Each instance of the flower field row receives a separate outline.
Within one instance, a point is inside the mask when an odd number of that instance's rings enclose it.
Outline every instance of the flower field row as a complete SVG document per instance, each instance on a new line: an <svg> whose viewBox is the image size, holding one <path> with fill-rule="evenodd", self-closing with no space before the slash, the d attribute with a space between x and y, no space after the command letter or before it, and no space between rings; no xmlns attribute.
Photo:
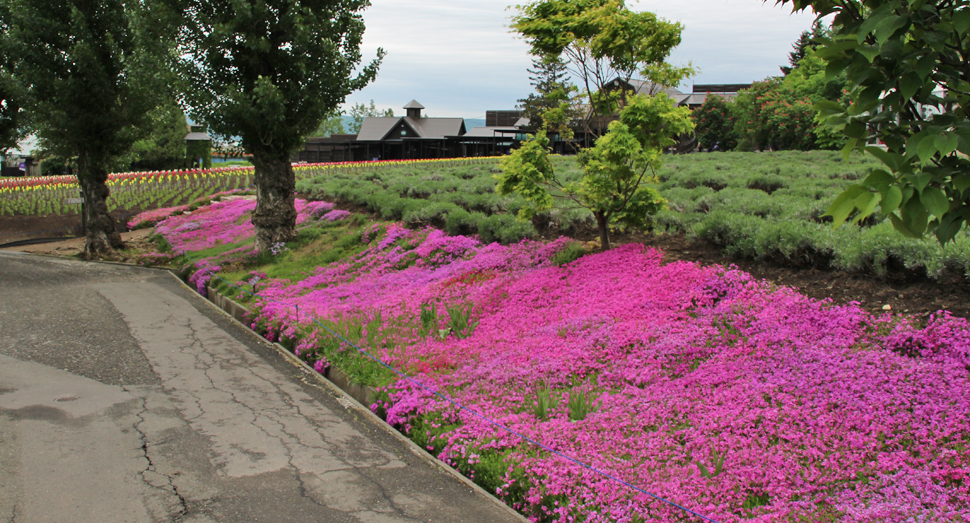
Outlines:
<svg viewBox="0 0 970 523"><path fill-rule="evenodd" d="M251 187L253 182L253 167L226 167L222 168L144 172L117 173L109 175L107 183L111 193L107 203L110 210L139 211L187 204L192 201L218 192ZM57 176L53 177L13 178L0 180L0 215L51 215L80 213L79 186L75 176ZM441 160L395 160L376 162L352 162L309 164L294 164L296 178L316 177L336 171L356 175L371 171L422 164L471 163L485 161L478 159L445 159Z"/></svg>
<svg viewBox="0 0 970 523"><path fill-rule="evenodd" d="M258 261L246 245L245 215L254 202L236 199L163 221L157 229L175 249L197 253L193 278L200 288L225 265L228 276L259 296L252 300L254 326L288 345L319 370L335 364L362 382L383 386L384 398L373 407L418 443L536 521L697 521L696 517L550 453L549 448L720 522L883 521L968 521L970 512L970 323L941 312L921 325L901 316L867 314L854 305L838 306L754 279L740 271L680 262L662 265L660 252L632 244L564 263L570 240L483 245L478 239L388 223L313 219L331 212L327 203L300 203L302 226L318 230ZM433 390L547 447L542 449L372 363L332 335L334 331ZM348 248L346 256L281 275L279 268L324 251L324 240Z"/></svg>

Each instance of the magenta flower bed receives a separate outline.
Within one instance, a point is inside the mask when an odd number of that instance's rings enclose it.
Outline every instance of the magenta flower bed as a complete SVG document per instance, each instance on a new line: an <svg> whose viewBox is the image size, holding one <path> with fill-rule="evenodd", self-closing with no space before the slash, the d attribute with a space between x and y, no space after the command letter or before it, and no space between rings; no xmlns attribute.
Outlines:
<svg viewBox="0 0 970 523"><path fill-rule="evenodd" d="M857 307L815 301L788 289L757 281L740 271L680 262L662 266L661 253L630 244L559 267L549 262L567 241L500 246L430 230L411 231L395 223L363 234L368 249L353 259L322 267L301 281L269 280L260 291L256 320L274 334L301 338L297 349L310 354L327 334L308 317L333 322L379 318L395 338L365 348L430 388L557 451L720 522L882 521L967 521L970 502L970 324L941 312L922 326L892 315L872 317ZM388 388L387 421L407 431L426 430L439 457L471 475L486 473L485 460L504 459L496 494L538 521L699 521L696 517L547 452L400 379ZM442 312L447 306L470 305L475 328L466 338L448 331L446 314L430 333L421 329L420 310L434 302ZM584 417L571 414L570 399L587 405ZM548 412L538 415L541 395L548 395ZM169 235L184 234L165 221Z"/></svg>

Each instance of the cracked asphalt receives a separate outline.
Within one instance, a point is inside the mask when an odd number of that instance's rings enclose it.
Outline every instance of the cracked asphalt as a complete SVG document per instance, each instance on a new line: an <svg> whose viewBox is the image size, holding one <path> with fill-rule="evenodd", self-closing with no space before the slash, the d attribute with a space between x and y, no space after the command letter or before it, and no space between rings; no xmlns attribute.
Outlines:
<svg viewBox="0 0 970 523"><path fill-rule="evenodd" d="M283 358L271 346L232 321L167 274L158 271L0 252L0 522L363 522L521 522L525 520L428 459L332 388L320 383Z"/></svg>

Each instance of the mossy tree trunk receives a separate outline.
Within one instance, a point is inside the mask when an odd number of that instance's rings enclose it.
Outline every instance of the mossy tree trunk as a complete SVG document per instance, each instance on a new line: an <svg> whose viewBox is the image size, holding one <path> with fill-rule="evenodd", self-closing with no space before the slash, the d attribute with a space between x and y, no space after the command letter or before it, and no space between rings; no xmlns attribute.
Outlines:
<svg viewBox="0 0 970 523"><path fill-rule="evenodd" d="M288 157L263 153L253 155L253 161L255 168L255 182L257 190L257 206L251 219L256 231L256 249L262 252L268 250L272 245L293 240L296 236L295 228L297 215L295 208L295 175Z"/></svg>
<svg viewBox="0 0 970 523"><path fill-rule="evenodd" d="M96 257L124 247L123 239L117 229L117 224L114 218L110 216L107 205L107 199L110 195L110 190L106 184L108 176L107 171L102 167L94 166L91 162L81 159L79 163L78 178L84 201L83 208L86 240L84 250L85 257Z"/></svg>

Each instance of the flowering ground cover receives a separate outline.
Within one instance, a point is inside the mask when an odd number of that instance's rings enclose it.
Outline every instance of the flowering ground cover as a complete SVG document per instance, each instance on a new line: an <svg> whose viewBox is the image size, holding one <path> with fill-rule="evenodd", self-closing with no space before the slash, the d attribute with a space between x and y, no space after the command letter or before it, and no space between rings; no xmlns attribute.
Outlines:
<svg viewBox="0 0 970 523"><path fill-rule="evenodd" d="M300 203L301 239L260 258L250 252L246 216L254 202L235 199L161 221L156 229L176 251L192 254L194 281L201 289L215 274L224 276L257 296L243 296L254 309L253 324L271 338L280 340L320 371L333 364L363 383L383 387L382 399L373 406L387 421L535 521L698 521L702 519L616 481L621 480L719 522L900 521L968 521L970 508L970 324L941 312L923 322L807 298L790 289L758 281L737 270L680 262L663 265L662 253L633 244L586 256L570 239L500 245L428 228L410 229L399 223L370 223L350 215L330 222L332 207L322 202ZM357 352L356 345L405 374L405 379ZM553 451L613 476L614 480L557 455Z"/></svg>

